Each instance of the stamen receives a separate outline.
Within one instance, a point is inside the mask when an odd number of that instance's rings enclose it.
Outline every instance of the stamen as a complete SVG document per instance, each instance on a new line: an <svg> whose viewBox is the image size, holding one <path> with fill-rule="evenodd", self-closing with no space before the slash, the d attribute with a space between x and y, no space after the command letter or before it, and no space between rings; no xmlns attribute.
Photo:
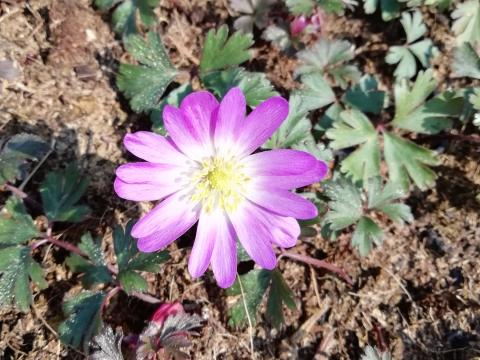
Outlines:
<svg viewBox="0 0 480 360"><path fill-rule="evenodd" d="M201 201L205 211L210 212L219 207L227 211L234 211L243 199L243 190L250 179L247 176L244 171L243 165L233 158L213 157L202 162L201 167L193 177L192 182L195 188L195 192L192 196L191 200L195 202Z"/></svg>

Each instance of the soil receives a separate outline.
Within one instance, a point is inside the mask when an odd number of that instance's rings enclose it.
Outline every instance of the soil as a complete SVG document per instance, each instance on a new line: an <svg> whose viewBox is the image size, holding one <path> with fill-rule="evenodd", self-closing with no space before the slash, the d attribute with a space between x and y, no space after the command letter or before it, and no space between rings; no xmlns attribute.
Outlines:
<svg viewBox="0 0 480 360"><path fill-rule="evenodd" d="M260 316L258 325L253 330L255 353L251 355L249 329L234 329L227 325L227 309L233 300L217 287L211 273L199 280L192 280L185 268L191 234L172 246L172 259L162 273L149 276L149 292L164 301L181 301L187 310L204 316L205 324L194 339L190 352L193 359L359 359L367 343L390 349L394 359L473 359L480 356L480 269L478 265L480 246L480 203L475 199L480 192L479 144L438 138L425 139L430 147L441 152L437 186L426 192L413 192L408 200L415 217L413 225L399 226L385 222L385 243L363 259L350 246L350 232L345 233L335 242L328 242L319 235L301 239L295 251L329 261L344 269L355 281L352 287L330 273L313 269L303 264L284 259L278 264L296 298L297 310L287 310L287 324L280 332L274 329ZM85 199L94 212L87 222L62 228L64 240L74 242L87 231L102 237L107 254L112 254L111 227L137 217L150 208L148 204L136 204L118 199L112 191L115 167L129 159L120 142L127 132L150 129L146 116L134 114L116 87L114 79L119 62L129 60L120 42L111 31L109 15L97 12L87 0L36 0L26 1L0 0L0 59L11 59L22 73L18 78L0 85L0 130L2 138L21 132L33 133L56 142L56 150L24 190L38 200L38 186L46 170L60 168L75 160L91 182ZM46 246L35 255L43 264L49 285L45 291L34 288L34 304L30 313L22 314L12 309L0 311L0 359L83 359L84 354L61 345L55 330L63 319L61 307L63 297L81 290L79 278L71 275L63 263L67 252ZM222 23L232 24L232 13L226 0L162 0L156 11L160 20L158 26L175 66L187 69L198 65L205 31ZM362 71L379 75L381 88L391 88L393 68L383 61L389 44L401 43L403 34L398 21L383 23L378 16L367 16L359 9L342 17L327 17L322 37L349 39L356 47L356 62ZM283 95L298 85L292 75L297 61L260 40L254 45L255 57L246 67L264 72ZM123 328L124 333L140 332L156 307L119 293L113 298L104 318L107 323ZM442 52L433 67L443 89L459 81L449 77L453 38L449 32L450 20L444 15L423 9L431 37ZM36 216L39 226L45 220Z"/></svg>

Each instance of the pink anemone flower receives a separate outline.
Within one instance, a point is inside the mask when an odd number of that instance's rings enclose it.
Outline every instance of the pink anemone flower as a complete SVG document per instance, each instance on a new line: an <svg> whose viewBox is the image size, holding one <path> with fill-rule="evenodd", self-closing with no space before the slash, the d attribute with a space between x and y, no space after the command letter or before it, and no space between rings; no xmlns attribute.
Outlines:
<svg viewBox="0 0 480 360"><path fill-rule="evenodd" d="M288 102L281 97L271 97L259 105L246 116L246 98L239 88L232 88L219 103L211 93L204 91L195 92L187 96L178 108L167 105L163 112L164 124L169 136L164 137L151 132L142 131L125 135L124 144L128 151L146 162L127 163L117 168L114 189L121 198L136 201L162 200L133 226L131 235L138 239L137 246L141 252L153 252L164 248L182 235L198 221L196 236L188 264L189 271L193 278L202 276L210 264L218 284L224 288L230 287L235 280L237 268L237 239L256 264L263 268L272 269L277 265L273 244L282 248L294 247L301 230L296 219L310 219L317 215L316 206L299 195L289 191L322 180L328 169L325 164L306 152L295 150L273 150L251 154L268 140L288 115Z"/></svg>

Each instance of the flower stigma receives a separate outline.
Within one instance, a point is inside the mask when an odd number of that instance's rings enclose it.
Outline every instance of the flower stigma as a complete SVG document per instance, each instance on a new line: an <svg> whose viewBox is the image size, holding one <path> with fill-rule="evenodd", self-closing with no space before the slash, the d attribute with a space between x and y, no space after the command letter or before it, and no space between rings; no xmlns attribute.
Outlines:
<svg viewBox="0 0 480 360"><path fill-rule="evenodd" d="M250 180L244 171L244 166L234 159L216 156L202 161L200 169L195 174L192 180L195 190L191 200L195 202L202 202L203 210L208 213L212 212L215 209L220 208L228 212L234 211L244 198L243 194L245 187Z"/></svg>

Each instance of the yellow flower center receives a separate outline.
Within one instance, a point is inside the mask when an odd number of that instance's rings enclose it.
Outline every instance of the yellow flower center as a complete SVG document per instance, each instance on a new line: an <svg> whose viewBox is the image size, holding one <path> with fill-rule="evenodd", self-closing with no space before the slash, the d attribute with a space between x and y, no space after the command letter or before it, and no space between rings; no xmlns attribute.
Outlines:
<svg viewBox="0 0 480 360"><path fill-rule="evenodd" d="M250 180L244 171L243 165L234 159L226 159L222 157L212 157L202 162L201 167L194 175L192 180L195 190L191 199L195 202L201 201L205 211L210 212L214 209L219 207L230 212L236 209L243 199L242 193L246 185Z"/></svg>

